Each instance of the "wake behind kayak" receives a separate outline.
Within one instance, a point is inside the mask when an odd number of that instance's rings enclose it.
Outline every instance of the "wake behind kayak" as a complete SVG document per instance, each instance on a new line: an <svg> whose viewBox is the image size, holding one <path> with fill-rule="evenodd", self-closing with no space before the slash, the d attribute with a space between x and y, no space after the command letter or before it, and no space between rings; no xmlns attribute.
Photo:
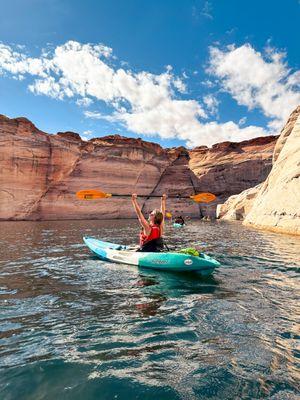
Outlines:
<svg viewBox="0 0 300 400"><path fill-rule="evenodd" d="M103 260L136 266L146 268L168 271L180 272L197 271L204 275L211 274L216 267L220 266L220 263L216 260L203 253L199 256L195 256L191 255L174 252L138 252L130 250L125 246L117 244L106 242L90 237L84 237L83 239L85 243L93 253Z"/></svg>

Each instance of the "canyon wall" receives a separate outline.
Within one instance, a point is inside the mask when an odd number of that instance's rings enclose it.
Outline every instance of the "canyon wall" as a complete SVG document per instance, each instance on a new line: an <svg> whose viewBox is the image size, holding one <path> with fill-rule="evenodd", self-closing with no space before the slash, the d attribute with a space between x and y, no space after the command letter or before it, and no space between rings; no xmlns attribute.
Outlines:
<svg viewBox="0 0 300 400"><path fill-rule="evenodd" d="M250 225L257 228L266 229L278 232L295 234L300 235L300 105L291 115L287 123L283 129L275 146L273 160L274 164L268 177L259 190L251 208L244 221L245 225Z"/></svg>
<svg viewBox="0 0 300 400"><path fill-rule="evenodd" d="M253 205L253 203L260 189L262 184L258 184L258 185L252 188L247 189L243 191L237 195L233 195L228 198L225 203L217 205L216 212L216 218L220 219L229 220L244 220L247 215L250 211Z"/></svg>
<svg viewBox="0 0 300 400"><path fill-rule="evenodd" d="M221 218L227 220L244 220L244 225L250 225L257 228L292 234L300 234L300 105L292 113L281 133L276 143L273 154L273 166L266 180L262 183L252 188L246 190L237 195L229 197L225 203L217 205L217 218Z"/></svg>
<svg viewBox="0 0 300 400"><path fill-rule="evenodd" d="M135 216L129 198L125 196L95 201L79 201L74 194L81 189L101 189L107 192L122 195L135 192L141 195L160 195L164 193L178 198L168 198L168 208L173 214L180 213L193 217L214 216L217 203L222 203L229 197L264 181L270 172L276 137L264 137L238 143L225 142L215 145L211 148L204 146L189 150L182 147L166 149L157 144L135 139L114 135L83 141L78 134L71 132L48 134L41 131L31 122L25 118L10 119L0 114L0 219L5 220L97 219L122 218L131 218ZM180 197L200 192L207 191L217 194L217 201L209 205L198 204ZM159 207L159 198L140 197L140 203L146 213L154 207Z"/></svg>

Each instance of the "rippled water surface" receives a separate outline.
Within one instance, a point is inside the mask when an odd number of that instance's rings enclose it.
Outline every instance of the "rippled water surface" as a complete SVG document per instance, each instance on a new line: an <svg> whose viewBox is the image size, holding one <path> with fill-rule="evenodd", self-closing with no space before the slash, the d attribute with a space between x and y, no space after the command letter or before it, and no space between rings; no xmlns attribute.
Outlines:
<svg viewBox="0 0 300 400"><path fill-rule="evenodd" d="M134 244L138 227L135 221L60 221L56 222L0 222L0 300L1 304L0 343L0 399L123 399L294 399L299 398L299 290L300 238L251 230L238 224L191 222L182 230L167 228L168 243L181 247L194 246L203 249L223 264L210 278L202 278L196 274L177 274L149 271L127 266L103 262L93 256L82 242L82 236L88 235L119 243Z"/></svg>

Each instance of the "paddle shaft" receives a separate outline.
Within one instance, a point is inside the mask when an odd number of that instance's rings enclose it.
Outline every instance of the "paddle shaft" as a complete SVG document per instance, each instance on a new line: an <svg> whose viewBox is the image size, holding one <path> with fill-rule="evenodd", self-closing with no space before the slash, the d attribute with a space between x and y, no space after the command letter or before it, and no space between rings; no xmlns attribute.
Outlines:
<svg viewBox="0 0 300 400"><path fill-rule="evenodd" d="M161 195L137 195L138 198L160 198L163 196ZM190 199L190 196L172 195L167 195L167 198L175 198ZM130 197L133 195L125 194L112 194L112 197Z"/></svg>
<svg viewBox="0 0 300 400"><path fill-rule="evenodd" d="M116 194L106 193L95 189L90 190L82 190L76 193L77 197L82 200L92 200L108 198L115 197L119 197L123 198L133 196L130 194ZM216 195L209 193L202 193L191 195L182 195L180 193L167 196L170 198L177 199L191 199L197 203L203 202L207 203L216 200ZM139 197L148 199L153 198L160 198L164 195L148 194L146 195L140 195Z"/></svg>

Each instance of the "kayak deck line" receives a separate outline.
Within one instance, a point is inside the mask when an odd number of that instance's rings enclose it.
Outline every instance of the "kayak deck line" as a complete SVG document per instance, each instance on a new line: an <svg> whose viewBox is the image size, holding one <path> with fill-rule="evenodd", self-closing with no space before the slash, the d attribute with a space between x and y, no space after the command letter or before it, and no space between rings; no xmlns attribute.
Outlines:
<svg viewBox="0 0 300 400"><path fill-rule="evenodd" d="M98 257L103 260L125 264L138 266L139 267L159 270L181 272L196 271L206 275L212 273L215 268L220 266L219 262L206 254L202 253L198 256L191 255L172 251L168 252L139 252L127 249L127 246L103 241L90 237L84 237L83 239L88 248Z"/></svg>

